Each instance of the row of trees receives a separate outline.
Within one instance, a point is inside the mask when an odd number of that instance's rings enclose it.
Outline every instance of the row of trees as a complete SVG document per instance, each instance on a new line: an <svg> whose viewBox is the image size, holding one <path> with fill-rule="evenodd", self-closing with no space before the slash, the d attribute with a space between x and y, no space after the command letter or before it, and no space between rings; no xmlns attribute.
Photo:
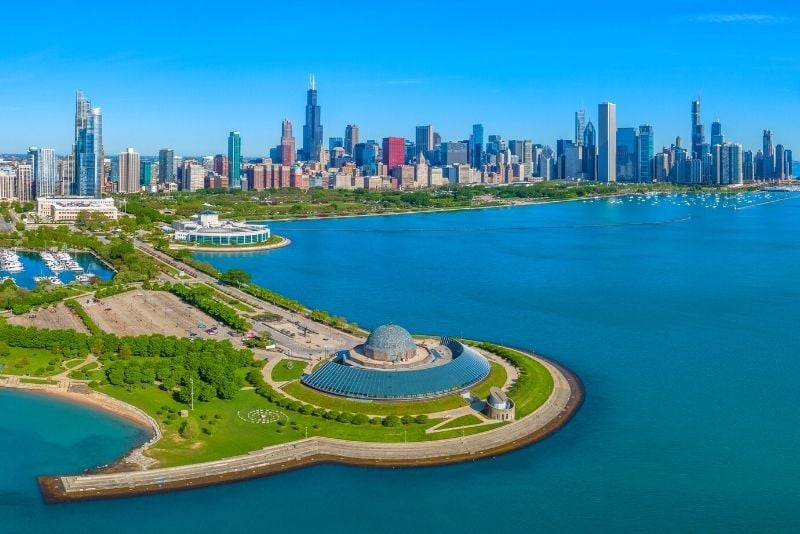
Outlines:
<svg viewBox="0 0 800 534"><path fill-rule="evenodd" d="M423 414L415 416L409 415L400 416L392 415L381 418L377 417L370 418L364 414L344 412L317 407L294 400L289 399L266 383L260 371L252 369L246 376L247 382L254 387L256 393L264 397L270 402L282 408L303 414L347 424L360 425L368 424L392 427L414 423L419 424L427 424L428 416Z"/></svg>
<svg viewBox="0 0 800 534"><path fill-rule="evenodd" d="M29 313L33 309L38 307L45 306L61 301L68 297L73 293L70 289L63 287L56 287L43 284L38 284L34 290L28 290L17 286L13 281L9 279L0 284L0 306L4 309L9 309L16 315Z"/></svg>
<svg viewBox="0 0 800 534"><path fill-rule="evenodd" d="M9 346L36 349L45 349L64 356L77 357L84 357L88 354L90 349L89 336L72 330L52 330L10 325L4 322L0 324L0 340Z"/></svg>
<svg viewBox="0 0 800 534"><path fill-rule="evenodd" d="M82 306L74 299L65 301L66 306L73 310L80 318L86 327L93 336L98 336L103 334L102 329L97 324L88 314Z"/></svg>
<svg viewBox="0 0 800 534"><path fill-rule="evenodd" d="M233 329L244 331L249 330L251 326L249 322L240 316L236 310L220 302L214 298L212 289L206 286L196 285L190 287L182 284L173 284L167 289L187 303L196 307L216 319L222 322Z"/></svg>

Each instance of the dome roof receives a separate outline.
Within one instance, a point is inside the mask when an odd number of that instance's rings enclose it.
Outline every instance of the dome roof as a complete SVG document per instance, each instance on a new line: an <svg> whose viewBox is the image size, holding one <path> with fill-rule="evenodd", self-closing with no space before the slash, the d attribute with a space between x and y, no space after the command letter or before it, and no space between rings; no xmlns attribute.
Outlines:
<svg viewBox="0 0 800 534"><path fill-rule="evenodd" d="M374 330L368 337L365 344L365 350L376 352L397 354L409 352L413 353L416 349L416 345L412 337L408 331L398 325L390 324L380 326Z"/></svg>

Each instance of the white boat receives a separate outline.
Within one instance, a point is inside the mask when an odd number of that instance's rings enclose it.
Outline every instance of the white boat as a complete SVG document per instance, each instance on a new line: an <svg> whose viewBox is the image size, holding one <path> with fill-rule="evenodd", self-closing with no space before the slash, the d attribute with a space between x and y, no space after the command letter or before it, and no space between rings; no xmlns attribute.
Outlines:
<svg viewBox="0 0 800 534"><path fill-rule="evenodd" d="M63 285L64 283L59 278L55 276L50 276L52 277L48 277L49 282L53 284L54 285Z"/></svg>

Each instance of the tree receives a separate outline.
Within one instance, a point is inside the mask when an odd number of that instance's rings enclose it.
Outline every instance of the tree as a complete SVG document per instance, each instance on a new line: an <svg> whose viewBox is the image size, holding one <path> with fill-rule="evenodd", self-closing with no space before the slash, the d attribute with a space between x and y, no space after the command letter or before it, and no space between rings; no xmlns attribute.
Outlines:
<svg viewBox="0 0 800 534"><path fill-rule="evenodd" d="M186 439L194 439L199 435L200 431L199 426L194 419L188 419L182 423L179 431L182 437Z"/></svg>
<svg viewBox="0 0 800 534"><path fill-rule="evenodd" d="M0 342L0 357L6 357L10 356L10 347L4 342Z"/></svg>
<svg viewBox="0 0 800 534"><path fill-rule="evenodd" d="M246 271L241 269L237 269L233 268L235 269L230 269L223 273L221 277L220 276L221 280L229 284L239 286L249 284L251 280L250 274Z"/></svg>
<svg viewBox="0 0 800 534"><path fill-rule="evenodd" d="M217 391L215 387L209 384L206 384L202 386L198 395L198 400L206 402L213 400L216 397Z"/></svg>

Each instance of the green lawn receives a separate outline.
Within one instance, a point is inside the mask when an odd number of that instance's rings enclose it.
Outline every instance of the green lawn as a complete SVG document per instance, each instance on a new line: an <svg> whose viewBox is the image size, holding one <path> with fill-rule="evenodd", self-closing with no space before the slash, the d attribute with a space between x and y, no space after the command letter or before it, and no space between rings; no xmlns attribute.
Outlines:
<svg viewBox="0 0 800 534"><path fill-rule="evenodd" d="M488 397L490 388L495 387L502 388L507 379L507 372L503 366L494 362L490 362L491 366L491 370L489 375L486 380L471 389L473 394L482 400L484 400Z"/></svg>
<svg viewBox="0 0 800 534"><path fill-rule="evenodd" d="M307 366L307 363L302 361L291 359L284 359L279 362L272 370L271 376L272 380L279 382L284 382L298 379L302 376L304 371Z"/></svg>
<svg viewBox="0 0 800 534"><path fill-rule="evenodd" d="M195 403L195 409L190 415L203 430L197 438L188 440L180 437L179 430L182 420L176 412L187 407L173 400L171 395L153 386L139 387L129 391L124 388L104 385L99 390L138 407L155 417L161 426L164 437L148 454L161 461L160 466L170 466L201 462L242 454L267 446L288 442L304 438L307 430L309 436L319 435L357 441L397 442L442 439L441 435L428 435L424 431L442 420L431 420L424 424L413 423L405 426L391 427L372 424L356 425L332 421L279 408L251 390L240 391L234 399ZM254 409L274 410L286 415L287 424L282 426L272 423L263 425L243 421L236 412L244 414ZM462 434L456 433L451 438Z"/></svg>
<svg viewBox="0 0 800 534"><path fill-rule="evenodd" d="M27 348L11 347L9 356L5 357L0 357L1 373L15 375L49 376L64 371L60 366L62 359L61 355L57 354L45 349L31 349Z"/></svg>
<svg viewBox="0 0 800 534"><path fill-rule="evenodd" d="M331 410L344 411L355 413L365 413L373 415L414 415L439 412L462 407L467 405L466 401L459 395L453 395L435 399L420 401L394 402L362 401L349 400L319 392L298 382L293 382L282 388L286 393L304 402Z"/></svg>
<svg viewBox="0 0 800 534"><path fill-rule="evenodd" d="M76 359L71 359L64 362L63 363L64 367L68 369L72 369L78 365L79 365L85 361L85 358L74 358Z"/></svg>
<svg viewBox="0 0 800 534"><path fill-rule="evenodd" d="M437 429L445 429L460 428L458 427L477 425L484 422L482 419L475 415L471 414L467 414L451 420Z"/></svg>
<svg viewBox="0 0 800 534"><path fill-rule="evenodd" d="M549 397L553 390L553 378L543 365L522 352L489 343L476 343L477 346L506 358L510 360L518 369L520 377L508 393L509 397L515 402L515 408L516 418L524 417L539 408Z"/></svg>

